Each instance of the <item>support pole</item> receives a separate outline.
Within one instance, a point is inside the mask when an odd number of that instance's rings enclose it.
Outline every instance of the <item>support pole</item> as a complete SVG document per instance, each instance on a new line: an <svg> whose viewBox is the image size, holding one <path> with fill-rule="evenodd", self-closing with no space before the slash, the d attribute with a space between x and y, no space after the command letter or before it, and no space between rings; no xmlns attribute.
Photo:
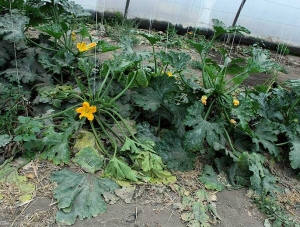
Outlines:
<svg viewBox="0 0 300 227"><path fill-rule="evenodd" d="M235 26L240 14L243 7L246 1L247 0L243 0L241 3L239 8L237 12L234 20L232 26Z"/></svg>
<svg viewBox="0 0 300 227"><path fill-rule="evenodd" d="M129 8L130 0L126 0L126 4L124 14L124 19L127 19L128 9Z"/></svg>

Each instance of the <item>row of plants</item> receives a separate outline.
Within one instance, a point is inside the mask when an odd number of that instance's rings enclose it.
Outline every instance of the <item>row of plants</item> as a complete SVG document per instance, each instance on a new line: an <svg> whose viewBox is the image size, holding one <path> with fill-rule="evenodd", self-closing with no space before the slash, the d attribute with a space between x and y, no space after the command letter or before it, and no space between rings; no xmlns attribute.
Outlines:
<svg viewBox="0 0 300 227"><path fill-rule="evenodd" d="M249 47L249 58L231 58L225 49L220 49L221 61L216 62L209 55L218 37L227 34L250 34L248 30L242 26L227 27L220 20L213 20L214 36L208 40L203 37L196 42L191 39L186 44L198 52L202 71L201 75L186 76L186 69L190 61L190 56L183 52L157 51L156 45L162 40L159 36L141 32L135 34L146 39L152 47L152 51L134 52L131 37L120 37L119 45L112 45L91 35L86 25L89 15L81 6L66 0L40 0L14 1L2 0L0 23L0 64L1 70L0 85L1 89L0 118L0 148L14 147L10 155L17 156L21 154L31 159L36 158L47 159L58 165L66 165L72 162L80 166L86 173L75 173L65 169L53 173L51 179L58 184L53 194L58 203L57 221L69 225L73 224L77 217L82 220L106 211L106 205L102 196L106 193L113 193L114 189L126 182L174 183L176 179L169 170L185 171L193 169L196 157L200 155L208 157L208 163L199 179L208 189L221 190L226 186L217 180L216 172L227 172L228 180L233 187L248 186L261 195L272 195L280 189L276 187L276 179L265 166L268 159L283 163L298 171L300 167L300 127L298 121L300 114L300 80L290 80L276 87L272 86L281 67L270 59L267 51L257 46ZM243 87L243 83L252 73L272 73L275 79L268 85L263 84L252 88ZM103 60L100 54L115 50L113 59ZM7 160L0 168L0 172L5 176L5 168L11 164Z"/></svg>

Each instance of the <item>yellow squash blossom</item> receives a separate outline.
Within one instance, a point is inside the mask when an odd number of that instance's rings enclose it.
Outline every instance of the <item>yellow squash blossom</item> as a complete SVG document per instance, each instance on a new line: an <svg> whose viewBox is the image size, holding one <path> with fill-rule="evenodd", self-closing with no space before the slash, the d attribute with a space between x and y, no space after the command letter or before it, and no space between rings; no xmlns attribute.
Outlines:
<svg viewBox="0 0 300 227"><path fill-rule="evenodd" d="M230 123L232 124L236 124L237 123L234 119L230 119Z"/></svg>
<svg viewBox="0 0 300 227"><path fill-rule="evenodd" d="M87 45L86 42L80 42L82 43L77 43L77 48L79 51L80 52L84 52L89 50L95 47L96 46L96 42L93 42Z"/></svg>
<svg viewBox="0 0 300 227"><path fill-rule="evenodd" d="M173 75L171 71L167 71L167 73L166 74L170 77L174 76Z"/></svg>
<svg viewBox="0 0 300 227"><path fill-rule="evenodd" d="M90 121L91 121L95 118L94 117L93 113L95 113L97 109L96 106L89 106L91 105L87 102L83 102L82 107L77 108L76 111L78 113L80 113L79 118L82 119L80 118L85 117Z"/></svg>
<svg viewBox="0 0 300 227"><path fill-rule="evenodd" d="M73 30L71 33L71 40L74 42L76 39L76 34Z"/></svg>
<svg viewBox="0 0 300 227"><path fill-rule="evenodd" d="M234 106L238 106L239 104L239 100L238 100L234 98L233 100L233 104Z"/></svg>
<svg viewBox="0 0 300 227"><path fill-rule="evenodd" d="M205 105L207 104L207 96L205 95L204 94L201 98L201 102Z"/></svg>
<svg viewBox="0 0 300 227"><path fill-rule="evenodd" d="M188 32L189 35L192 35L193 33L193 31Z"/></svg>

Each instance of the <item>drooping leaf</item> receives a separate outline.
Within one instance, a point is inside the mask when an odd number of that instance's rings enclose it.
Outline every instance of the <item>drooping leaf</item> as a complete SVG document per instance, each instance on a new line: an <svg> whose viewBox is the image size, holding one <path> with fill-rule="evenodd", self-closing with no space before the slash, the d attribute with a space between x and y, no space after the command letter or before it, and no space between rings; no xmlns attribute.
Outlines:
<svg viewBox="0 0 300 227"><path fill-rule="evenodd" d="M225 186L224 183L223 183L218 180L218 175L214 172L213 168L209 165L205 165L204 170L202 174L199 178L199 179L204 185L205 183L205 187L208 189L214 190L221 191L223 190Z"/></svg>
<svg viewBox="0 0 300 227"><path fill-rule="evenodd" d="M50 24L45 24L40 26L39 25L39 30L40 30L55 38L56 39L60 39L64 33L65 32L60 24L56 24L48 25Z"/></svg>
<svg viewBox="0 0 300 227"><path fill-rule="evenodd" d="M161 77L152 78L152 79L149 86L143 89L140 89L135 93L131 96L136 104L146 110L156 111L160 106L162 106L165 100L170 94L178 89L174 78L165 76L159 76Z"/></svg>
<svg viewBox="0 0 300 227"><path fill-rule="evenodd" d="M97 49L98 47L102 53L103 53L116 50L120 48L119 46L112 45L108 43L103 40L99 40L101 41L98 41L97 45Z"/></svg>
<svg viewBox="0 0 300 227"><path fill-rule="evenodd" d="M140 32L139 34L147 39L151 44L152 45L153 45L160 40L160 38L156 36L146 33Z"/></svg>
<svg viewBox="0 0 300 227"><path fill-rule="evenodd" d="M182 144L182 139L175 134L177 133L170 131L165 131L161 136L160 134L161 138L156 144L156 148L158 153L162 158L164 162L168 167L168 168L176 171L178 170L183 171L190 170L194 167L195 159L195 154L187 152L183 149Z"/></svg>
<svg viewBox="0 0 300 227"><path fill-rule="evenodd" d="M53 173L50 179L59 185L54 189L53 194L55 199L57 199L59 211L57 211L56 216L56 221L63 224L67 225L71 225L75 223L77 216L81 221L85 218L89 218L97 216L99 214L106 212L106 204L102 197L104 192L113 192L117 187L116 183L108 179L103 178L99 178L92 174L87 174L75 173L71 171L67 170L62 170Z"/></svg>
<svg viewBox="0 0 300 227"><path fill-rule="evenodd" d="M134 172L127 164L115 157L113 157L109 162L106 167L105 170L105 175L110 176L119 180L123 180L127 179L133 181L138 181Z"/></svg>
<svg viewBox="0 0 300 227"><path fill-rule="evenodd" d="M103 155L100 155L98 151L94 148L90 146L85 146L78 152L72 160L74 162L75 162L81 166L86 172L93 173L96 171L101 169L103 165L104 159Z"/></svg>
<svg viewBox="0 0 300 227"><path fill-rule="evenodd" d="M300 139L299 137L295 137L291 142L291 150L289 154L289 158L291 163L291 167L294 169L296 169L300 168Z"/></svg>
<svg viewBox="0 0 300 227"><path fill-rule="evenodd" d="M216 122L212 123L203 119L201 115L202 115L204 110L204 106L200 102L196 102L192 106L188 108L188 114L184 120L184 124L188 126L193 127L193 129L187 132L184 141L184 147L189 151L195 151L201 149L205 140L213 147L215 142L220 142L220 144L223 144L223 127L222 123Z"/></svg>

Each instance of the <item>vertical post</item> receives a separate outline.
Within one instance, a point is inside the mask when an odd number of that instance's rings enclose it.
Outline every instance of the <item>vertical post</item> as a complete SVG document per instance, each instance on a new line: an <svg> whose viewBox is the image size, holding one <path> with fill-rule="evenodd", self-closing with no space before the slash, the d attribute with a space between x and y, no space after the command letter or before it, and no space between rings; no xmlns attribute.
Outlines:
<svg viewBox="0 0 300 227"><path fill-rule="evenodd" d="M124 14L124 19L127 19L128 9L129 8L130 0L126 0L126 4Z"/></svg>
<svg viewBox="0 0 300 227"><path fill-rule="evenodd" d="M242 1L238 10L234 19L232 26L235 26L238 19L241 11L246 1L247 0L242 0Z"/></svg>

